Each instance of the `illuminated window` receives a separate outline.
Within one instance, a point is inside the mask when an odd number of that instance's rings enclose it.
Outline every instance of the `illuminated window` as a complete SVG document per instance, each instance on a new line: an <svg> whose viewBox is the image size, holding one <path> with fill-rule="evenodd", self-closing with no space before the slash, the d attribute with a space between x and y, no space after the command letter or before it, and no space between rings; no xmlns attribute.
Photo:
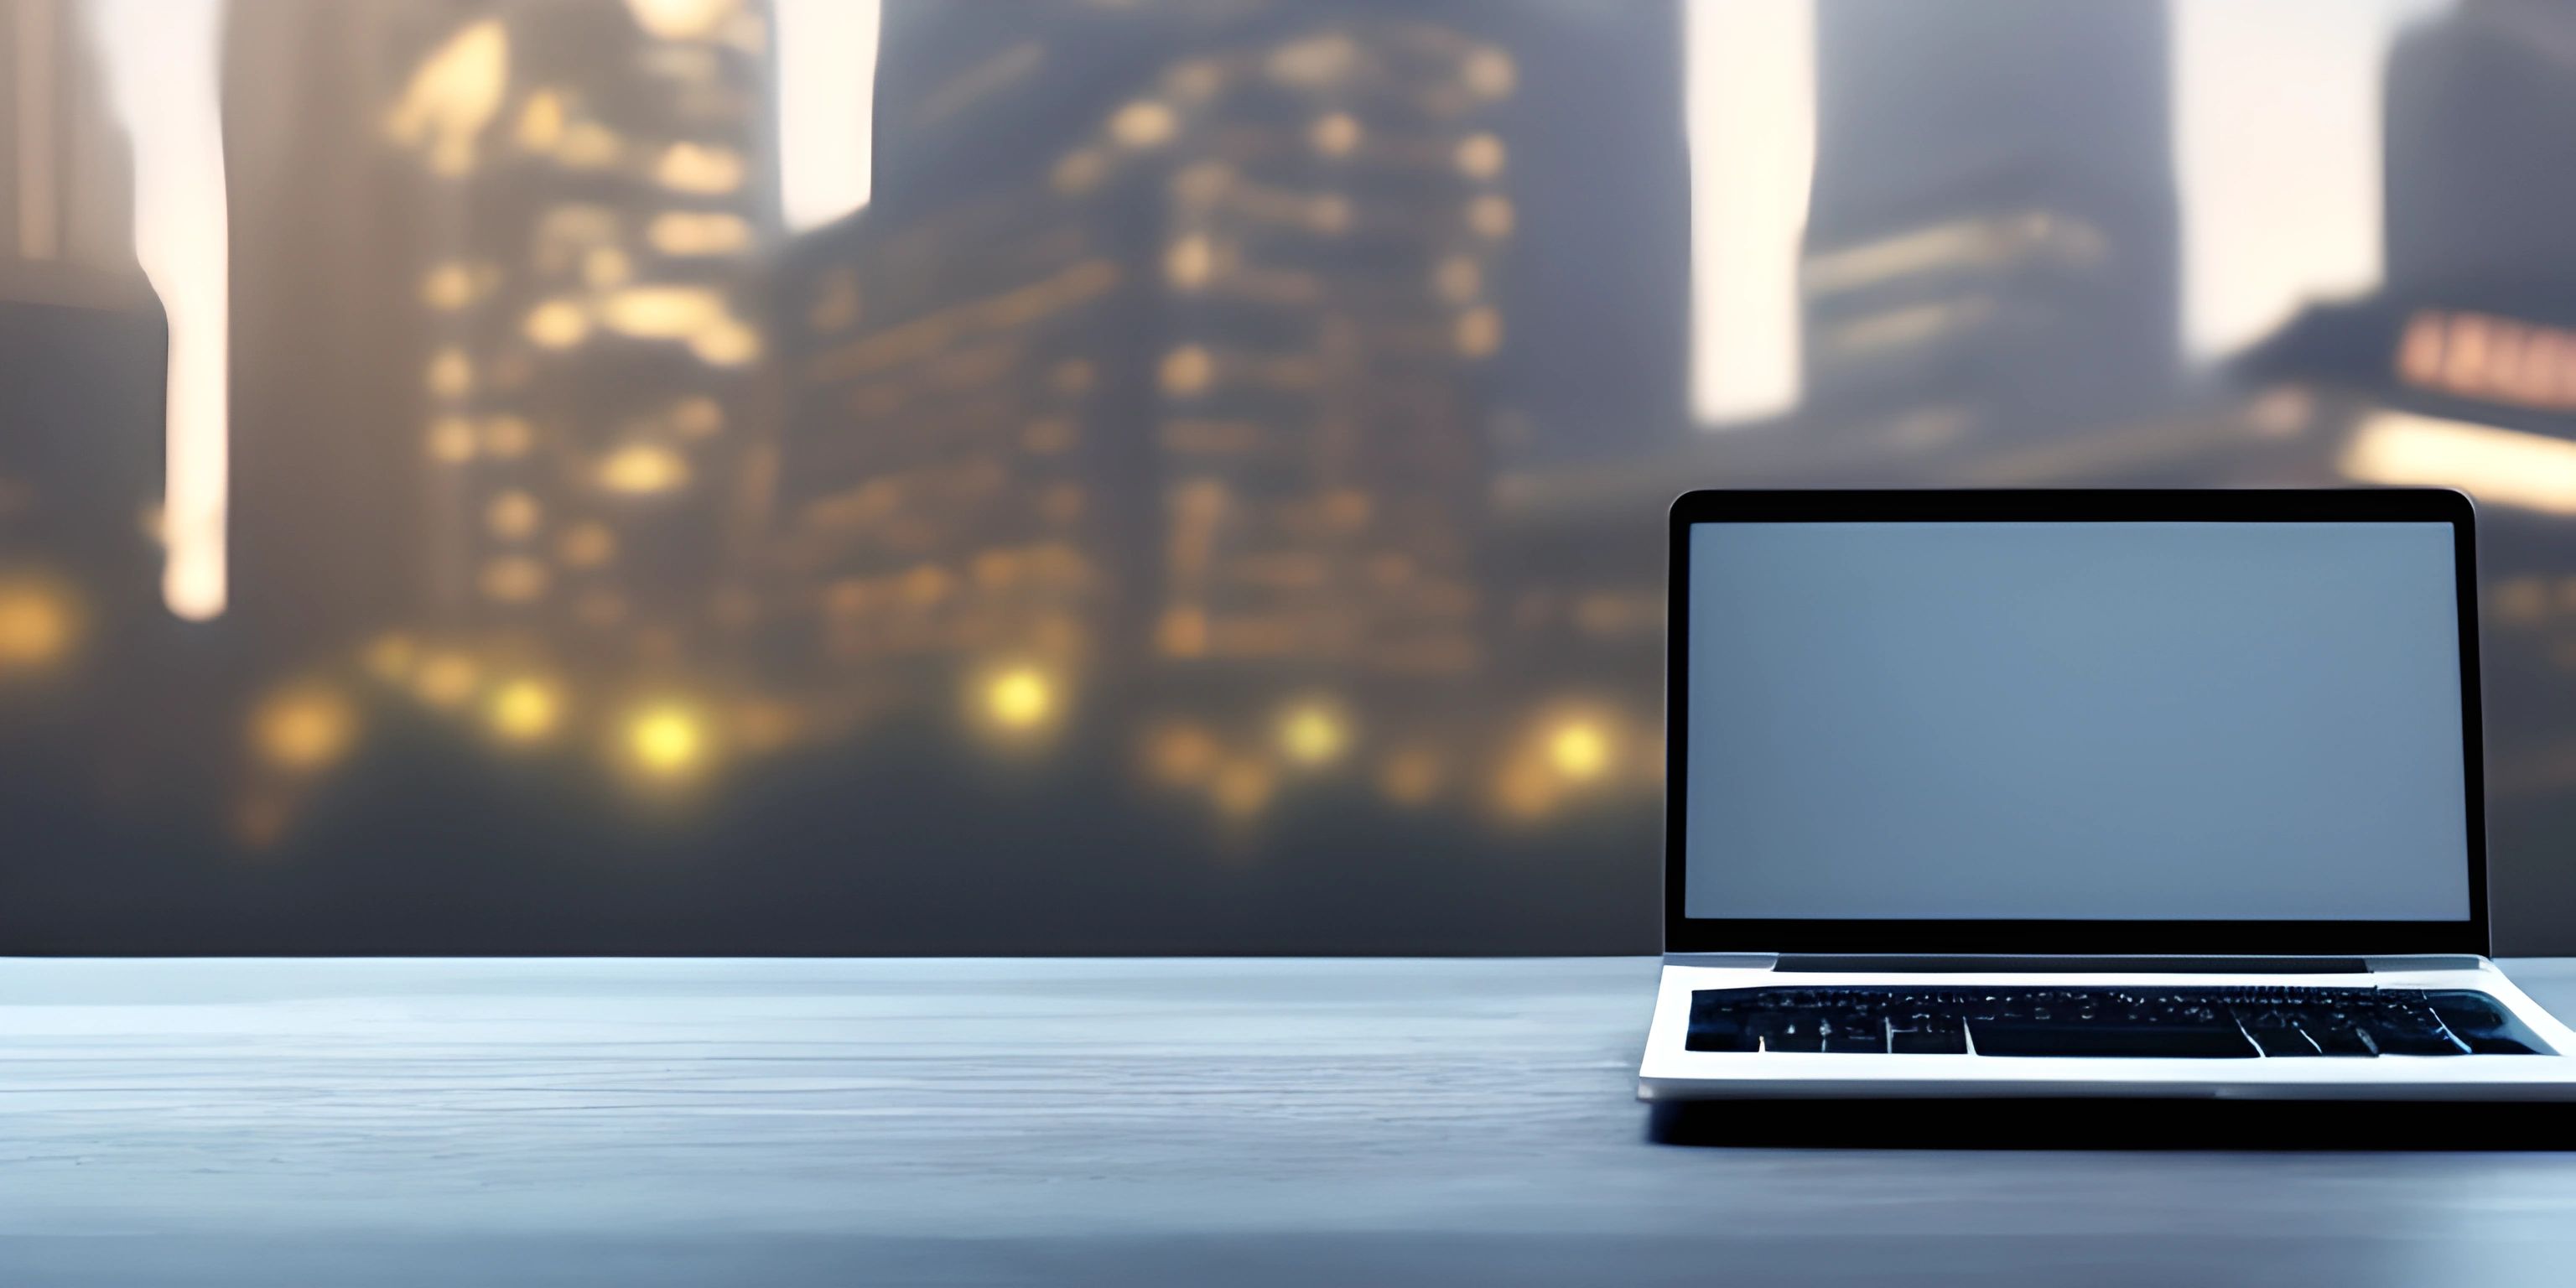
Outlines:
<svg viewBox="0 0 2576 1288"><path fill-rule="evenodd" d="M541 303L530 311L523 326L524 332L531 342L550 349L565 349L579 344L588 336L590 325L589 314L578 304L569 300L557 299Z"/></svg>
<svg viewBox="0 0 2576 1288"><path fill-rule="evenodd" d="M1481 180L1490 179L1501 173L1505 165L1506 151L1502 142L1491 133L1480 133L1471 136L1461 142L1454 154L1454 162L1462 174Z"/></svg>
<svg viewBox="0 0 2576 1288"><path fill-rule="evenodd" d="M1356 148L1360 141L1362 131L1358 121L1347 113L1334 112L1318 118L1310 128L1308 138L1310 144L1317 153L1330 157L1346 156Z"/></svg>
<svg viewBox="0 0 2576 1288"><path fill-rule="evenodd" d="M1112 115L1108 123L1110 135L1122 145L1133 148L1151 148L1169 141L1177 130L1177 118L1169 105L1153 100L1141 100L1125 105Z"/></svg>
<svg viewBox="0 0 2576 1288"><path fill-rule="evenodd" d="M263 702L253 714L251 730L253 744L262 757L275 767L300 774L318 771L342 759L354 745L359 728L356 707L334 687L311 683L282 691Z"/></svg>
<svg viewBox="0 0 2576 1288"><path fill-rule="evenodd" d="M1499 49L1482 46L1469 56L1462 68L1462 77L1467 86L1479 96L1489 99L1499 99L1511 95L1516 83L1516 67L1510 55Z"/></svg>
<svg viewBox="0 0 2576 1288"><path fill-rule="evenodd" d="M541 522L541 510L535 499L524 491L513 490L502 493L491 501L485 511L486 526L493 535L504 540L524 540L535 534Z"/></svg>
<svg viewBox="0 0 2576 1288"><path fill-rule="evenodd" d="M1214 255L1208 239L1198 234L1176 240L1166 253L1164 266L1167 279L1182 289L1196 289L1206 284L1213 269Z"/></svg>
<svg viewBox="0 0 2576 1288"><path fill-rule="evenodd" d="M665 151L655 167L654 178L662 185L677 191L711 195L733 192L742 185L746 172L744 162L738 153L721 147L683 142L674 144Z"/></svg>
<svg viewBox="0 0 2576 1288"><path fill-rule="evenodd" d="M1454 346L1460 355L1471 358L1482 358L1493 354L1500 345L1502 329L1499 312L1489 307L1477 307L1460 314L1454 326L1453 337Z"/></svg>
<svg viewBox="0 0 2576 1288"><path fill-rule="evenodd" d="M1214 373L1214 360L1205 349L1197 346L1184 346L1166 354L1159 371L1159 382L1164 391L1177 396L1188 396L1203 392L1211 383Z"/></svg>
<svg viewBox="0 0 2576 1288"><path fill-rule="evenodd" d="M566 115L562 96L555 90L542 90L529 95L521 110L516 128L516 140L522 148L532 152L544 153L553 151L562 141L565 129Z"/></svg>
<svg viewBox="0 0 2576 1288"><path fill-rule="evenodd" d="M460 417L443 417L431 422L426 438L426 448L432 459L449 464L458 464L471 460L476 452L476 437L472 422Z"/></svg>
<svg viewBox="0 0 2576 1288"><path fill-rule="evenodd" d="M443 43L418 66L387 120L388 134L401 145L422 150L433 173L450 176L466 174L475 164L475 140L499 108L508 74L510 52L507 34L499 19L483 19L467 26Z"/></svg>
<svg viewBox="0 0 2576 1288"><path fill-rule="evenodd" d="M739 8L739 0L627 0L627 8L639 26L650 35L665 40L702 40L714 35Z"/></svg>
<svg viewBox="0 0 2576 1288"><path fill-rule="evenodd" d="M609 491L630 495L651 495L669 492L686 484L691 476L687 461L671 448L649 443L633 443L611 452L601 463L598 476L601 485Z"/></svg>
<svg viewBox="0 0 2576 1288"><path fill-rule="evenodd" d="M674 257L695 257L737 254L749 249L751 241L751 226L739 216L720 212L675 212L657 215L647 227L646 239L659 253Z"/></svg>

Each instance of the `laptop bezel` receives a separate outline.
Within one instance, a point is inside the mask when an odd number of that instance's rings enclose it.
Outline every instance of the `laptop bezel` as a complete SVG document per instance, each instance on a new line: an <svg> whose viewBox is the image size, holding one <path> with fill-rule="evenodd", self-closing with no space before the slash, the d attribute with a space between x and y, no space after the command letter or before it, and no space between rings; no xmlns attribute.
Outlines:
<svg viewBox="0 0 2576 1288"><path fill-rule="evenodd" d="M2463 493L2440 489L2377 488L2276 490L1937 490L1694 491L1677 498L1669 512L1666 720L1664 939L1667 952L2206 955L2488 953L2489 930L2473 505ZM1685 915L1690 574L1690 529L1706 523L1883 522L2445 522L2453 527L2460 672L2470 916L2462 921L2281 921L1957 920L1694 918Z"/></svg>

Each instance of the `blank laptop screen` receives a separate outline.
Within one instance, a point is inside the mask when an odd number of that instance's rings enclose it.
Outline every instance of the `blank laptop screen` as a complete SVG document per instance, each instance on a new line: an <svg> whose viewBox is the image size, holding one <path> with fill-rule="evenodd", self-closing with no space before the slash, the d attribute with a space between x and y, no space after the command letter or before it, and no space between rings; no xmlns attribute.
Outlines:
<svg viewBox="0 0 2576 1288"><path fill-rule="evenodd" d="M2452 529L2442 522L1704 523L1690 529L1684 904L1690 918L2458 921L2470 917L2459 638Z"/></svg>

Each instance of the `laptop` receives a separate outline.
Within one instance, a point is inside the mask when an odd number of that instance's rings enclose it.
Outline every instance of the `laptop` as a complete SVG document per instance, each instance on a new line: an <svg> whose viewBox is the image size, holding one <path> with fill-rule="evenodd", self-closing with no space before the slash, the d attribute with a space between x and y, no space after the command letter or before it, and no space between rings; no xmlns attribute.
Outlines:
<svg viewBox="0 0 2576 1288"><path fill-rule="evenodd" d="M2390 490L1699 492L1671 510L1665 960L1639 1082L1640 1098L2089 1096L2576 1100L2576 1038L2488 961L2473 506L2456 491Z"/></svg>

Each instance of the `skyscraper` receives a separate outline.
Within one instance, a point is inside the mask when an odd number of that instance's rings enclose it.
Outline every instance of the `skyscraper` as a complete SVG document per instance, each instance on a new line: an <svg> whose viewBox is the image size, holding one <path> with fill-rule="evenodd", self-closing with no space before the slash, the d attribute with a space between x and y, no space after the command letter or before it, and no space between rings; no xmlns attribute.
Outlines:
<svg viewBox="0 0 2576 1288"><path fill-rule="evenodd" d="M1898 0L1819 0L1817 156L1803 266L1807 414L1819 432L1858 435L1900 453L2055 435L2134 415L2169 384L2175 363L2178 279L2164 6L2157 0L2038 6L1995 0L1922 5Z"/></svg>
<svg viewBox="0 0 2576 1288"><path fill-rule="evenodd" d="M1569 7L1534 4L1287 5L1239 3L1039 6L889 5L884 29L874 206L791 251L779 327L790 398L778 508L781 602L805 617L777 638L831 683L941 696L956 673L1115 697L1126 718L1182 726L1260 721L1259 743L1290 761L1339 757L1364 707L1384 746L1402 742L1408 703L1465 726L1482 706L1455 687L1485 673L1492 640L1485 496L1499 454L1614 451L1682 424L1679 67L1670 6ZM1220 801L1257 802L1269 771L1183 730L1149 758L1178 778L1208 770ZM1582 177L1607 164L1663 174L1607 203ZM1642 54L1608 93L1595 65L1553 66L1617 51ZM1548 243L1526 246L1534 205ZM1564 112L1523 101L1544 86ZM1391 782L1424 780L1417 756Z"/></svg>
<svg viewBox="0 0 2576 1288"><path fill-rule="evenodd" d="M666 670L704 663L740 610L726 590L745 477L762 458L754 257L774 241L778 221L766 6L756 1L508 3L472 10L415 0L363 0L350 4L244 6L234 12L228 48L240 380L236 420L243 610L307 651L345 647L372 633L507 641L539 669Z"/></svg>
<svg viewBox="0 0 2576 1288"><path fill-rule="evenodd" d="M790 356L798 389L783 498L792 551L828 589L820 598L836 650L989 653L1017 648L1196 661L1253 660L1452 673L1473 666L1478 648L1473 580L1487 405L1482 368L1504 337L1496 259L1513 234L1507 145L1486 118L1515 88L1512 54L1436 22L1242 6L1058 15L1099 29L1052 45L1017 29L959 36L989 16L947 7L889 13L878 204L860 220L808 246L788 280L813 284L788 306L807 336Z"/></svg>
<svg viewBox="0 0 2576 1288"><path fill-rule="evenodd" d="M0 63L9 92L0 97L0 266L32 274L32 265L68 266L106 273L129 273L134 269L132 160L124 133L116 119L88 22L91 6L83 0L0 0Z"/></svg>

